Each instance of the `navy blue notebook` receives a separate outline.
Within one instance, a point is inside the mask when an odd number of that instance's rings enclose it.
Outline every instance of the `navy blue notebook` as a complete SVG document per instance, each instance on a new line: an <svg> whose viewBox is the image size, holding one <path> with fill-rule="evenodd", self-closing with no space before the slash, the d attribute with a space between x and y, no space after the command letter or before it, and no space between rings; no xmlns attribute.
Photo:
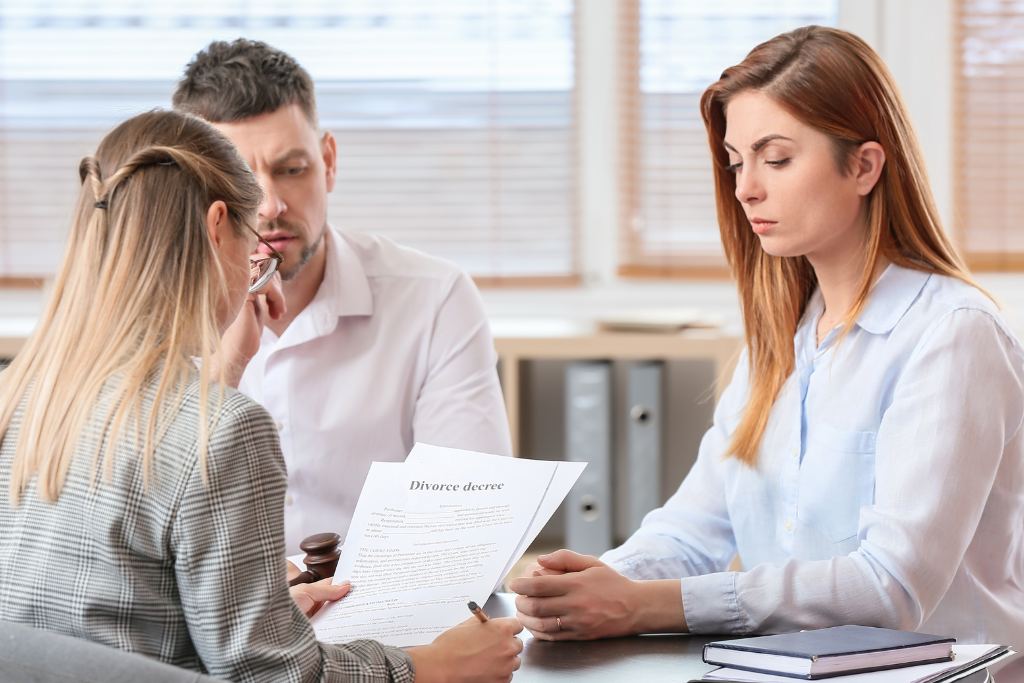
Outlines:
<svg viewBox="0 0 1024 683"><path fill-rule="evenodd" d="M953 638L866 626L840 626L803 632L712 642L704 647L703 658L706 663L733 668L805 679L814 679L952 660Z"/></svg>

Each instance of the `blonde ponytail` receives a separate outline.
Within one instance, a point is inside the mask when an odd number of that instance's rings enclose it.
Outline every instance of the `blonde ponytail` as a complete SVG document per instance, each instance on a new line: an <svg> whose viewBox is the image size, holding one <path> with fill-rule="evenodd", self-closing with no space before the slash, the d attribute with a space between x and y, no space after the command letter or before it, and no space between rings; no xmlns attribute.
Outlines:
<svg viewBox="0 0 1024 683"><path fill-rule="evenodd" d="M86 423L99 418L99 433L107 435L94 448L91 471L109 476L118 444L129 442L140 455L144 482L148 486L153 454L199 363L199 460L204 472L209 436L219 414L221 390L211 411L209 360L220 349L216 310L224 295L222 275L204 219L211 203L222 199L239 234L253 221L262 194L250 170L227 139L202 120L179 112L153 111L123 122L103 140L95 156L83 159L79 168L82 188L64 254L49 301L24 349L0 376L0 434L6 435L19 404L25 406L12 466L9 496L16 504L34 476L38 495L49 501L57 500ZM144 425L142 404L154 385L156 394Z"/></svg>

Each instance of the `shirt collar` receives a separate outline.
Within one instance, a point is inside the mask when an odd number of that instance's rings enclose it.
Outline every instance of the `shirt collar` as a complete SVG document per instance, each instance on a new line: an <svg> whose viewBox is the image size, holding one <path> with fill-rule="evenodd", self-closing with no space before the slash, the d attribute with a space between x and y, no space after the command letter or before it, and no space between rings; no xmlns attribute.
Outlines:
<svg viewBox="0 0 1024 683"><path fill-rule="evenodd" d="M373 297L365 270L358 256L343 235L328 225L325 231L327 255L323 280L314 299L314 303L323 308L328 317L335 319L347 316L368 316L373 314Z"/></svg>
<svg viewBox="0 0 1024 683"><path fill-rule="evenodd" d="M931 274L925 271L900 267L895 264L890 264L875 283L866 304L855 324L871 334L884 334L890 332L902 318L917 299Z"/></svg>

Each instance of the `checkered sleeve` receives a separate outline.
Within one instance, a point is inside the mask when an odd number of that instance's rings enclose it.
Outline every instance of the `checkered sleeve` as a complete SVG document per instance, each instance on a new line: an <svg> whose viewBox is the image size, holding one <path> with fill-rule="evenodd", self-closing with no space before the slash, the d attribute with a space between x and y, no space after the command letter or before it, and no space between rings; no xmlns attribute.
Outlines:
<svg viewBox="0 0 1024 683"><path fill-rule="evenodd" d="M230 681L310 683L314 681L383 682L411 682L414 676L412 660L404 651L372 641L358 641L342 645L318 643L308 620L291 598L287 587L284 554L283 503L286 486L285 467L273 421L263 408L232 391L225 398L222 413L211 438L205 480L198 464L184 480L171 534L174 573L188 629L198 655L210 675Z"/></svg>

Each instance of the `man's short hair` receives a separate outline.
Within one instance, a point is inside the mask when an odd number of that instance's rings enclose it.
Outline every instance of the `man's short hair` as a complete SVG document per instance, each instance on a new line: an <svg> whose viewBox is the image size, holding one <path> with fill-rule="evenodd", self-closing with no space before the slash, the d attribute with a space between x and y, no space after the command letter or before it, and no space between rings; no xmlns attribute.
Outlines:
<svg viewBox="0 0 1024 683"><path fill-rule="evenodd" d="M311 77L291 56L262 42L239 38L233 42L215 41L197 54L187 66L172 99L173 107L188 112L214 123L228 123L247 119L277 110L286 105L298 104L313 126L318 126L313 83Z"/></svg>

